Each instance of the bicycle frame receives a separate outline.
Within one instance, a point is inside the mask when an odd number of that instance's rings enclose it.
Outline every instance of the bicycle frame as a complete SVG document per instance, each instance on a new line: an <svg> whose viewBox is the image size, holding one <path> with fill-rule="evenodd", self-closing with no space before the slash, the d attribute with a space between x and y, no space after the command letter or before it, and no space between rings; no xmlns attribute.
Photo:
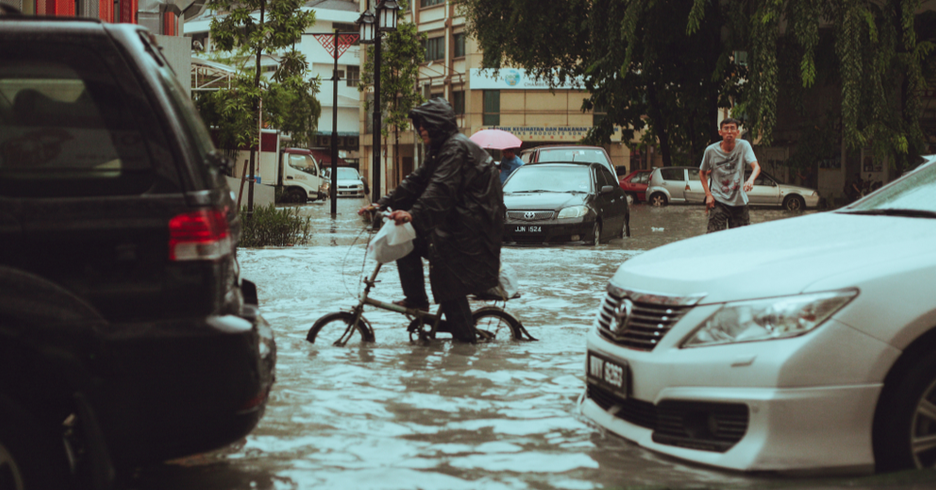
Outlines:
<svg viewBox="0 0 936 490"><path fill-rule="evenodd" d="M353 334L353 327L362 319L364 306L368 305L403 314L409 317L414 317L421 320L423 324L431 322L432 326L431 334L435 333L442 314L436 314L413 308L407 308L394 304L370 298L369 293L376 283L376 278L383 264L378 263L369 278L364 280L365 284L365 288L360 300L353 310L353 320L348 326L343 334L334 344L337 346L344 346Z"/></svg>
<svg viewBox="0 0 936 490"><path fill-rule="evenodd" d="M411 320L408 330L412 341L413 333L417 333L420 338L434 338L439 329L443 332L449 332L448 328L441 319L443 312L438 309L433 313L415 308L406 308L395 304L374 299L370 297L371 290L376 286L376 278L383 265L378 262L372 273L364 281L365 287L358 303L351 311L352 318L338 340L334 342L334 346L343 346L354 336L354 331L360 323L362 329L373 333L369 323L363 316L363 310L366 305L402 314ZM474 312L482 316L495 316L507 321L513 338L519 340L537 340L524 329L520 321L496 305L497 299L476 296L476 299L489 300L495 301L494 306L484 307ZM493 339L495 335L488 331L474 327L476 333L483 339ZM372 226L377 229L377 224L383 222L383 214L377 211L373 216ZM423 329L427 325L431 325L430 330ZM322 326L313 325L313 330ZM503 298L505 306L507 298ZM490 311L495 309L497 313Z"/></svg>

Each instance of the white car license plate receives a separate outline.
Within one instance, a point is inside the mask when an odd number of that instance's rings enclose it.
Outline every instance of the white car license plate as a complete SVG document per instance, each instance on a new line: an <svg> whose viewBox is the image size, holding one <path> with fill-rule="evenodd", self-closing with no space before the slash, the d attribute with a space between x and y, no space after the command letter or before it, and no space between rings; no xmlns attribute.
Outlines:
<svg viewBox="0 0 936 490"><path fill-rule="evenodd" d="M619 361L613 361L602 355L597 354L593 352L588 352L587 363L587 375L588 381L608 389L621 398L627 398L629 385L628 368L627 364Z"/></svg>
<svg viewBox="0 0 936 490"><path fill-rule="evenodd" d="M525 225L523 226L516 226L515 233L542 233L542 226L529 226Z"/></svg>

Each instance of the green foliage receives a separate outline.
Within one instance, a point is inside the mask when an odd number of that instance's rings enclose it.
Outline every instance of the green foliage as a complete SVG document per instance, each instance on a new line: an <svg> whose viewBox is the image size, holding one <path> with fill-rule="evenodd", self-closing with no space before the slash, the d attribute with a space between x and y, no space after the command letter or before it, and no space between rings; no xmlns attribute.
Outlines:
<svg viewBox="0 0 936 490"><path fill-rule="evenodd" d="M402 16L395 31L383 34L381 49L380 100L382 117L381 134L386 138L393 132L406 131L409 127L408 112L424 101L420 92L413 82L419 76L419 65L425 60L425 48L426 34L417 32L417 26L411 22L402 21ZM362 71L359 91L365 91L374 81L374 46L367 46L367 58ZM404 0L399 2L402 12L408 8L408 3ZM364 105L367 112L373 111L370 101Z"/></svg>
<svg viewBox="0 0 936 490"><path fill-rule="evenodd" d="M765 145L771 143L778 120L778 105L790 102L801 116L824 119L827 114L809 114L808 98L823 97L829 86L839 87L841 102L836 114L838 133L850 149L872 147L878 157L897 161L897 168L920 150L926 137L919 123L922 112L921 95L936 72L936 12L921 12L922 0L746 0L731 1L689 0L569 0L558 2L530 2L526 0L457 0L460 11L468 19L467 29L483 49L483 67L519 66L550 81L555 74L561 83L582 76L591 95L582 108L604 107L609 115L587 135L590 142L607 142L616 125L623 127L625 142L642 129L658 142L666 165L678 154L695 155L707 137L714 140L716 107L732 107L732 115L741 116L746 128ZM732 56L735 51L747 51L749 66L737 66Z"/></svg>
<svg viewBox="0 0 936 490"><path fill-rule="evenodd" d="M415 24L403 21L401 17L396 30L385 34L381 37L380 100L382 121L380 132L386 142L392 132L397 146L400 132L408 130L410 123L408 116L410 110L425 101L414 82L419 77L419 65L425 60L425 42L427 37L426 33L419 33ZM361 82L358 87L359 91L364 91L375 81L374 66L374 46L368 46L366 61L362 69ZM372 102L368 100L365 104L365 111L369 114L373 111ZM406 0L398 1L402 11L406 11L409 4ZM392 153L397 160L401 157L398 148Z"/></svg>
<svg viewBox="0 0 936 490"><path fill-rule="evenodd" d="M257 145L259 123L257 119L262 96L262 118L264 125L282 130L291 134L293 142L298 145L309 143L314 139L322 107L316 97L321 81L310 76L305 56L294 49L304 31L315 23L314 11L302 11L303 0L211 0L208 7L226 13L213 18L211 26L211 37L221 53L216 55L239 70L230 88L197 95L195 101L206 123L219 129L219 145L229 148ZM271 79L262 78L258 71L259 59L264 54L275 54L280 62Z"/></svg>
<svg viewBox="0 0 936 490"><path fill-rule="evenodd" d="M256 207L250 216L245 207L240 210L240 218L243 225L242 234L238 247L285 246L302 245L308 243L311 236L311 217L301 217L297 207L276 209L275 205L271 204L266 207Z"/></svg>
<svg viewBox="0 0 936 490"><path fill-rule="evenodd" d="M491 68L510 66L522 68L542 79L562 82L580 78L591 96L582 103L583 111L601 107L608 115L587 134L586 142L594 144L608 143L617 126L623 129L622 140L629 145L638 131L653 135L666 165L672 165L674 158L695 161L705 147L717 136L716 118L718 106L730 104L729 94L736 89L743 70L734 63L727 45L721 36L724 12L722 2L671 0L573 0L554 2L460 0L459 7L468 20L467 31L477 39L484 53L483 66Z"/></svg>

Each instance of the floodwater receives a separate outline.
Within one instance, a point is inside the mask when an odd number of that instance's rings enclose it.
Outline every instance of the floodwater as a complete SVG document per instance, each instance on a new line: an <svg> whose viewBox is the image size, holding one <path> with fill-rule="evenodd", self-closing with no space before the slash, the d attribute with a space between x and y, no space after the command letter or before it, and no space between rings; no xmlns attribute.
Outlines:
<svg viewBox="0 0 936 490"><path fill-rule="evenodd" d="M530 489L667 488L930 489L936 487L936 472L925 472L850 478L793 477L765 474L749 475L693 465L645 450L597 427L577 413L576 402L583 389L585 337L609 279L621 263L642 251L705 232L705 216L700 206L632 207L632 236L593 248L579 245L504 247L502 259L518 273L522 296L506 306L539 342L517 342L504 339L478 346L458 345L443 339L424 345L409 342L404 316L370 308L364 314L374 327L376 343L355 347L309 344L304 337L315 320L328 312L351 309L363 287L360 281L375 265L364 260L367 234L355 210L365 202L358 199L341 199L334 218L327 201L298 206L312 218L316 234L309 246L238 250L243 277L258 283L262 313L275 330L279 352L277 378L265 416L251 436L227 449L141 470L129 486L141 489ZM401 298L397 269L391 264L384 267L372 296L387 301ZM778 210L751 210L753 223L788 218L793 214Z"/></svg>

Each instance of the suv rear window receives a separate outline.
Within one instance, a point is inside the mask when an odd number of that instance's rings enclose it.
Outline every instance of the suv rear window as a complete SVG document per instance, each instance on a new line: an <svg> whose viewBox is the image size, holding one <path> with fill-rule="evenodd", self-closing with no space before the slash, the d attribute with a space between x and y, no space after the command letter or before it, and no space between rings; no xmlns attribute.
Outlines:
<svg viewBox="0 0 936 490"><path fill-rule="evenodd" d="M0 42L0 195L46 197L138 193L150 187L154 178L145 140L124 99L122 90L104 61L93 49L72 44L35 42L25 43Z"/></svg>

